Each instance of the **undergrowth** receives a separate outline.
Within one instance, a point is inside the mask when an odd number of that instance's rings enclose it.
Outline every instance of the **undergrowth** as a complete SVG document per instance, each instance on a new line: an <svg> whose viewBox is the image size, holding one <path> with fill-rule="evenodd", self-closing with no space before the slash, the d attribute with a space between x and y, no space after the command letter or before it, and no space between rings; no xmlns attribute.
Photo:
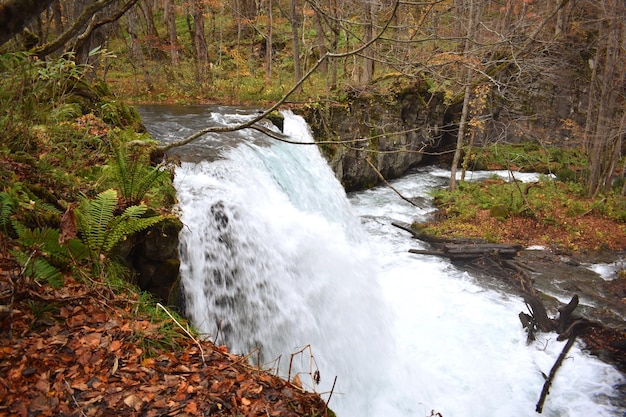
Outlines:
<svg viewBox="0 0 626 417"><path fill-rule="evenodd" d="M154 166L149 158L153 143L142 131L141 121L136 111L112 97L104 84L86 82L89 66L75 64L71 53L53 60L43 61L24 53L0 55L0 124L5 129L0 141L0 229L5 238L1 240L21 266L20 276L57 287L62 286L64 277L71 275L82 280L105 280L115 276L129 277L133 275L112 256L114 248L135 233L150 227L166 218L175 194L171 181L171 171L163 165Z"/></svg>

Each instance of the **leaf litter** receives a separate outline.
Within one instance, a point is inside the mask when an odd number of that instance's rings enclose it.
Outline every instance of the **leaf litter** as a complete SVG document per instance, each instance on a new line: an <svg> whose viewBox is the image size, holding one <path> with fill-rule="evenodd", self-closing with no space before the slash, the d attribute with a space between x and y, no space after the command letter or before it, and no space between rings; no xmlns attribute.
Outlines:
<svg viewBox="0 0 626 417"><path fill-rule="evenodd" d="M0 416L147 416L324 416L332 413L317 393L303 391L286 380L249 364L247 358L229 353L226 347L193 339L180 331L173 347L164 338L162 324L148 317L140 317L136 311L138 294L116 294L102 283L82 283L67 277L64 286L58 289L19 279L9 258L0 258L0 305L9 306L0 316Z"/></svg>

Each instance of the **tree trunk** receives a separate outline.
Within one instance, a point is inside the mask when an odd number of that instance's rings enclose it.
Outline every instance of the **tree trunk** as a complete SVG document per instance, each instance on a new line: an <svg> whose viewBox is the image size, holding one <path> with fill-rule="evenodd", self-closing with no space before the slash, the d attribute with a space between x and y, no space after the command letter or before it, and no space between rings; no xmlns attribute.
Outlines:
<svg viewBox="0 0 626 417"><path fill-rule="evenodd" d="M327 52L325 41L323 21L323 17L319 11L316 11L315 16L315 22L317 34L316 41L316 48L320 57L325 55ZM328 65L327 61L324 61L319 68L320 73L327 74L328 70Z"/></svg>
<svg viewBox="0 0 626 417"><path fill-rule="evenodd" d="M300 51L299 28L301 21L300 6L298 0L291 0L290 4L291 6L291 19L292 41L292 55L294 63L294 82L297 83L301 79L303 74L301 61L300 56Z"/></svg>
<svg viewBox="0 0 626 417"><path fill-rule="evenodd" d="M468 0L468 21L463 55L467 64L464 89L464 95L462 111L459 124L456 147L451 167L450 190L454 191L457 185L456 176L457 171L461 157L462 149L464 141L469 111L469 107L473 74L473 70L469 61L471 45L471 39L473 35L474 19L474 0Z"/></svg>
<svg viewBox="0 0 626 417"><path fill-rule="evenodd" d="M139 26L139 19L135 8L127 14L127 30L130 38L131 46L131 53L132 57L131 63L135 69L137 62L143 74L148 91L152 91L154 88L151 75L147 67L143 50L137 31L137 27Z"/></svg>
<svg viewBox="0 0 626 417"><path fill-rule="evenodd" d="M179 47L176 25L176 12L175 7L174 0L165 0L164 9L165 19L168 29L169 34L170 50L170 56L172 64L175 68L179 63Z"/></svg>
<svg viewBox="0 0 626 417"><path fill-rule="evenodd" d="M626 81L624 70L626 63L626 55L622 46L626 37L626 8L621 0L606 0L601 3L600 18L598 22L598 43L595 56L592 62L593 67L589 90L588 112L585 129L585 143L589 159L588 167L589 173L586 183L586 191L589 196L596 196L601 192L610 189L624 134L622 120L626 111L623 96L623 86Z"/></svg>
<svg viewBox="0 0 626 417"><path fill-rule="evenodd" d="M209 65L208 50L205 36L204 17L204 5L201 0L194 0L192 7L192 11L194 23L193 29L195 48L196 46L196 57L197 59L196 74L197 81L201 83L207 81L209 75L208 70Z"/></svg>
<svg viewBox="0 0 626 417"><path fill-rule="evenodd" d="M356 80L358 86L364 86L368 84L372 81L374 74L374 69L375 65L373 59L366 55L371 52L371 48L367 48L363 53L364 55L356 62L360 61L359 67L357 68L356 75ZM374 15L372 5L370 1L364 1L362 4L363 12L363 16L365 20L363 38L362 42L365 44L372 41L374 34Z"/></svg>
<svg viewBox="0 0 626 417"><path fill-rule="evenodd" d="M265 37L265 47L266 51L265 58L265 77L267 83L271 82L272 69L273 51L273 25L272 0L266 0L267 8L267 33Z"/></svg>

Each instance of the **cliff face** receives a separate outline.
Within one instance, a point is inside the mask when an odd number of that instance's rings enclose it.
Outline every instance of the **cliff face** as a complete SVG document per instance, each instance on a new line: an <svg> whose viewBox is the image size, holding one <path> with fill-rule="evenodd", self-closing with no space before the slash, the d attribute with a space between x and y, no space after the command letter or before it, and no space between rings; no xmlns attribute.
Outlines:
<svg viewBox="0 0 626 417"><path fill-rule="evenodd" d="M309 107L302 110L303 115L311 127L316 141L324 143L319 146L339 180L347 191L370 188L381 181L378 172L387 179L400 177L423 160L423 152L440 147L445 140L446 108L441 97L416 87L398 93L380 94L364 94L353 97L344 103L325 106Z"/></svg>

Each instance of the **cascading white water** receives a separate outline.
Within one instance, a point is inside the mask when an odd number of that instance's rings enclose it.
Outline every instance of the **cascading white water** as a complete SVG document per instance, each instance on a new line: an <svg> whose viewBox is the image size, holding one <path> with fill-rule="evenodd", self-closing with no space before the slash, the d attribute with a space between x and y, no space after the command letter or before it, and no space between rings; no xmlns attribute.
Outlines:
<svg viewBox="0 0 626 417"><path fill-rule="evenodd" d="M391 225L391 220L409 222L426 215L430 208L419 210L396 197L390 189L383 188L352 194L348 199L315 147L280 143L262 144L243 140L239 145L222 151L222 158L211 162L185 163L177 170L176 182L184 226L181 236L182 279L189 312L195 325L219 343L226 343L234 352L247 353L259 346L267 363L280 355L283 376L291 354L309 344L322 380L317 392L328 392L336 375L337 383L330 405L340 416L428 416L439 411L444 417L471 416L532 416L543 382L541 372L548 373L563 344L549 334L528 347L516 314L525 309L521 299L478 285L474 278L441 259L410 254L406 250L419 244ZM615 416L624 413L610 406L613 387L623 380L618 371L574 348L557 376L543 411L546 416ZM414 174L394 183L394 187L410 197L425 197L430 188L441 185L437 171ZM304 120L286 112L285 132L297 140L312 141ZM308 351L293 362L300 372L310 372ZM310 379L303 378L305 385L312 386Z"/></svg>
<svg viewBox="0 0 626 417"><path fill-rule="evenodd" d="M259 346L264 361L269 361L281 355L282 372L288 368L291 354L310 344L310 349L293 362L294 370L311 373L319 369L322 380L318 392L330 391L335 374L338 378L334 395L337 399L344 393L368 393L372 398L377 388L369 371L384 372L384 357L372 358L371 351L360 348L365 343L379 353L388 350L391 338L387 327L390 315L380 298L380 289L365 236L356 217L352 213L344 192L315 147L298 147L282 143L261 146L248 143L229 150L222 159L211 163L183 164L177 172L176 183L185 227L181 234L182 281L189 314L201 330L225 343L236 353L248 353ZM303 120L286 113L285 133L309 141ZM370 408L366 400L345 394L350 409L362 415ZM309 368L310 351L316 366ZM382 369L371 368L373 358Z"/></svg>

